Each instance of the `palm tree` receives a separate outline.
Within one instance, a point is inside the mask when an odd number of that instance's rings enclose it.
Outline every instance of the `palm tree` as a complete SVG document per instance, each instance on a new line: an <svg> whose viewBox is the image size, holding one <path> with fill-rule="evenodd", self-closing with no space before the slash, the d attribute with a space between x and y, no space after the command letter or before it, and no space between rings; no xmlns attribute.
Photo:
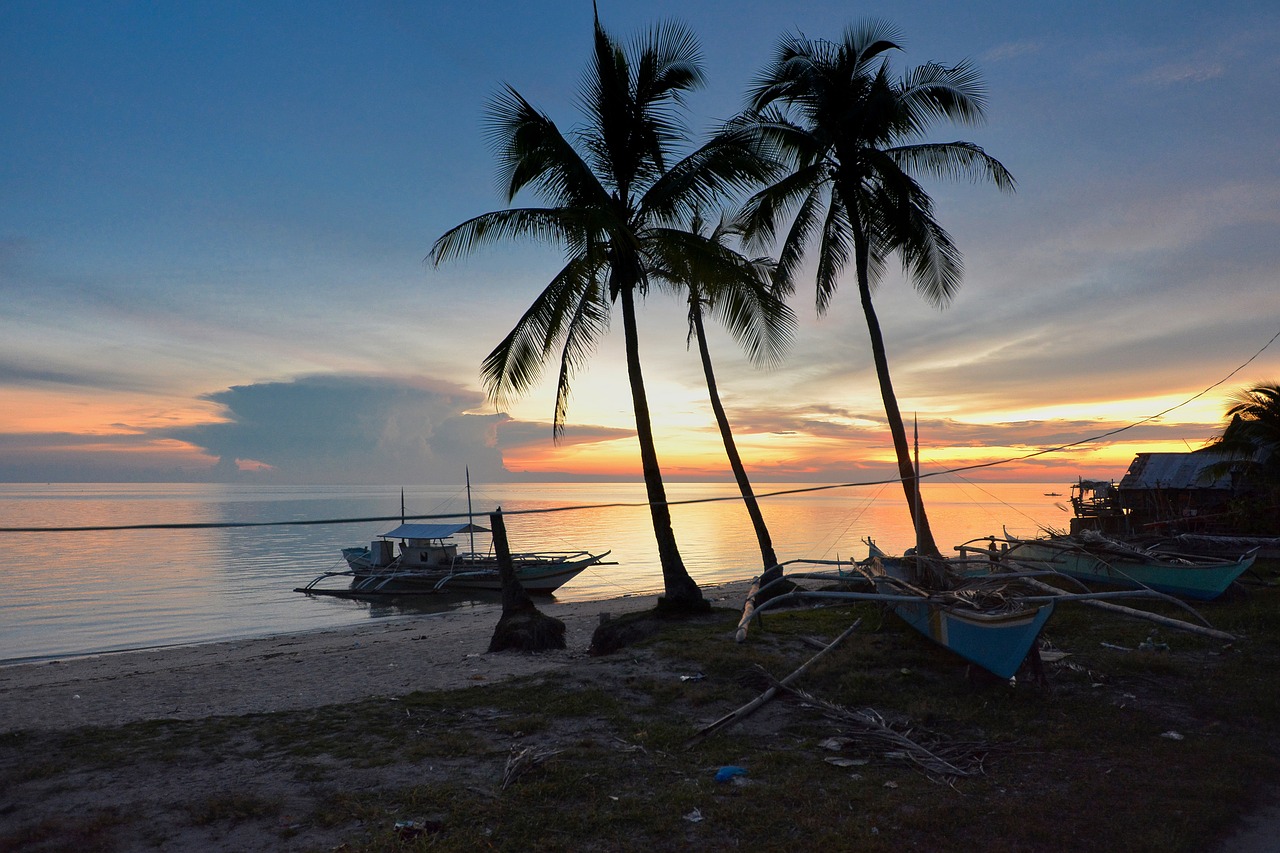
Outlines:
<svg viewBox="0 0 1280 853"><path fill-rule="evenodd" d="M1205 450L1218 452L1226 458L1223 462L1209 468L1216 474L1225 473L1228 469L1243 470L1261 485L1280 486L1280 382L1263 382L1250 387L1238 389L1228 396L1229 405L1225 413L1226 424L1221 435L1209 443Z"/></svg>
<svg viewBox="0 0 1280 853"><path fill-rule="evenodd" d="M572 375L589 358L608 325L612 302L621 306L627 366L643 472L664 580L663 607L699 610L709 606L685 568L675 540L651 426L637 338L635 298L648 292L652 264L671 233L667 228L725 194L740 191L766 175L766 166L739 134L722 135L676 162L676 149L690 138L682 118L683 94L703 83L699 49L693 34L678 24L657 25L626 50L603 29L597 15L594 22L594 54L580 94L587 121L568 138L510 85L494 100L489 111L489 135L497 151L508 202L528 186L547 200L549 206L495 211L470 219L440 236L430 252L434 264L469 253L479 246L515 237L528 237L565 246L567 261L482 366L482 379L495 402L525 391L537 380L543 364L559 349L559 372L552 436L558 437L563 429Z"/></svg>
<svg viewBox="0 0 1280 853"><path fill-rule="evenodd" d="M1228 395L1224 429L1221 434L1209 442L1202 452L1215 454L1218 460L1202 468L1200 477L1207 482L1226 477L1240 489L1229 505L1229 524L1237 531L1257 535L1270 535L1280 531L1276 508L1280 503L1280 383L1272 381L1238 389Z"/></svg>
<svg viewBox="0 0 1280 853"><path fill-rule="evenodd" d="M704 312L712 312L746 351L753 362L767 366L777 363L796 326L792 311L770 288L774 263L768 258L748 259L726 244L728 239L740 235L740 226L724 215L710 231L700 212L696 212L685 234L673 234L667 244L673 251L656 273L686 294L688 306L689 341L696 340L713 411L732 470L757 538L764 568L760 582L761 588L782 575L770 534L739 453L719 392L705 329Z"/></svg>
<svg viewBox="0 0 1280 853"><path fill-rule="evenodd" d="M883 22L870 21L848 28L839 42L812 40L797 34L783 37L774 58L750 90L750 112L729 125L732 133L752 125L786 162L789 175L756 194L746 206L753 239L766 243L774 238L780 218L795 214L779 251L778 278L792 283L811 241L817 241L817 309L824 313L846 267L853 260L861 303L870 335L874 362L904 490L916 526L920 552L930 556L938 553L918 491L906 433L891 381L884 340L872 301L872 290L882 276L888 257L896 251L917 292L939 307L948 304L960 285L961 261L958 250L934 216L932 200L914 175L991 179L1000 189L1013 190L1014 180L1004 166L971 142L922 142L922 136L935 119L975 124L984 115L985 97L976 69L966 61L951 68L930 62L894 79L890 74L887 52L899 49L897 32Z"/></svg>
<svg viewBox="0 0 1280 853"><path fill-rule="evenodd" d="M1280 382L1263 382L1247 388L1239 389L1228 396L1229 407L1224 414L1228 422L1216 444L1223 449L1240 451L1244 455L1263 464L1280 464Z"/></svg>

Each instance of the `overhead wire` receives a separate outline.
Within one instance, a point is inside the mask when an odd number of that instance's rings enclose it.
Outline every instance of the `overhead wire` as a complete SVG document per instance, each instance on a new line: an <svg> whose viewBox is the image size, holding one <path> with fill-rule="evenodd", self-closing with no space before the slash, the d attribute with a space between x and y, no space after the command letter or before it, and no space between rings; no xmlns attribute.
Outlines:
<svg viewBox="0 0 1280 853"><path fill-rule="evenodd" d="M32 533L89 532L123 530L165 530L262 527L369 523L402 520L436 520L466 518L468 513L368 517L344 519L296 520L260 522L207 522L69 526L0 526L0 533ZM1010 464L1100 441L1158 419L1197 400L1228 381L1260 356L1280 337L1279 329L1261 348L1219 380L1183 401L1137 421L1090 437L1009 458L917 474L921 480ZM835 484L826 484L773 491L755 495L756 499L763 499L832 490L882 485L901 482L900 477ZM504 515L529 515L605 509L647 507L655 504L648 501L603 503L502 511ZM739 494L668 501L666 507L743 500Z"/></svg>

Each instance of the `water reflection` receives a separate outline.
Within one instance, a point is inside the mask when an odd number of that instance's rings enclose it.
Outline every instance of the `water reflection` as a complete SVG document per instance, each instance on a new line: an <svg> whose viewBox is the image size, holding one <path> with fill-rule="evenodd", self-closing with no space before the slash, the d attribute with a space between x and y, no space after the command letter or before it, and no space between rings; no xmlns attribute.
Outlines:
<svg viewBox="0 0 1280 853"><path fill-rule="evenodd" d="M344 569L340 548L365 543L394 526L395 522L48 534L0 534L0 547L8 557L6 595L0 599L0 662L333 627L375 618L406 618L447 608L493 605L442 601L365 602L304 596L292 591L326 570ZM400 487L269 487L217 484L0 485L0 516L5 526L71 526L203 522L230 523L398 516ZM660 592L662 581L642 484L504 484L476 489L472 500L478 511L502 505L513 550L610 551L611 566L592 566L559 590L555 600L572 601ZM871 487L765 499L762 504L780 559L855 559L866 555L860 539L870 536L891 553L912 545L909 519L898 487ZM1009 528L1015 534L1034 534L1041 525L1066 526L1066 516L1040 484L973 486L926 483L924 492L939 545L945 551L965 540ZM762 569L754 534L740 502L676 505L672 510L674 530L688 569L700 584L712 584L752 577ZM466 513L464 489L423 486L404 489L408 514ZM725 484L668 484L671 500L691 500L734 493ZM636 504L552 514L519 515L520 510L611 503Z"/></svg>

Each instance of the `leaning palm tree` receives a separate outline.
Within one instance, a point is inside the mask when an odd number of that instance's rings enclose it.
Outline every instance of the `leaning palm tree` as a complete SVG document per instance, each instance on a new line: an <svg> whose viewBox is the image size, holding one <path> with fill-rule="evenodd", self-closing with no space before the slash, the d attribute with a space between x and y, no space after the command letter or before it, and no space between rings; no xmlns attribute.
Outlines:
<svg viewBox="0 0 1280 853"><path fill-rule="evenodd" d="M713 411L731 467L759 544L764 570L759 584L763 587L782 575L770 534L739 452L719 393L706 333L704 315L707 311L715 315L756 364L767 366L777 364L796 327L793 311L776 295L771 285L774 263L768 258L748 259L726 243L740 234L740 226L723 214L715 226L709 228L701 213L696 211L686 232L673 234L666 244L671 251L654 273L685 294L688 306L688 342L696 341Z"/></svg>
<svg viewBox="0 0 1280 853"><path fill-rule="evenodd" d="M751 88L749 112L729 126L732 133L749 124L785 159L789 175L756 194L746 207L753 240L772 242L781 219L793 217L779 250L778 277L783 283L793 282L811 242L817 242L817 309L825 313L844 269L852 261L872 347L873 358L903 487L915 522L920 551L929 556L938 553L918 489L905 429L890 377L884 340L872 300L872 290L881 278L889 256L896 252L917 291L936 306L946 306L960 285L961 258L950 237L934 217L932 200L915 176L988 178L1003 190L1012 190L1015 181L1005 167L971 142L923 142L924 133L935 119L974 123L983 118L985 97L976 69L967 62L949 68L932 62L909 70L901 79L891 76L886 52L899 49L897 33L886 23L871 21L847 29L839 42L812 40L797 34L783 37L773 60Z"/></svg>
<svg viewBox="0 0 1280 853"><path fill-rule="evenodd" d="M549 202L546 207L514 208L482 214L449 230L436 241L430 253L435 264L472 252L478 246L523 236L564 246L567 261L482 366L482 378L491 397L497 402L530 389L544 364L559 350L559 369L552 436L558 437L563 429L572 375L589 358L608 325L613 303L621 307L627 367L645 483L664 580L663 607L699 610L709 607L684 565L676 543L654 441L640 360L635 301L648 291L653 260L669 236L668 227L727 193L738 192L765 175L766 165L737 134L722 135L677 162L676 151L690 138L681 114L684 94L702 83L699 48L692 34L678 23L656 26L626 50L603 29L597 16L594 23L594 54L580 94L587 121L569 137L511 86L505 87L489 108L489 135L497 151L508 201L529 187Z"/></svg>

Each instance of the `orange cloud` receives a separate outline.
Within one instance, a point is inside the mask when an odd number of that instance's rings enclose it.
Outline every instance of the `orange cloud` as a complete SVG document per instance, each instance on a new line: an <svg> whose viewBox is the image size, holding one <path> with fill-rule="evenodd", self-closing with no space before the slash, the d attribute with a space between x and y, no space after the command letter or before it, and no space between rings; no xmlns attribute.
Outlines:
<svg viewBox="0 0 1280 853"><path fill-rule="evenodd" d="M221 407L215 403L176 396L160 397L145 393L128 394L117 391L96 391L80 388L61 390L10 387L5 390L6 405L0 412L0 433L71 433L85 435L115 435L137 433L150 429L166 428L223 421Z"/></svg>

